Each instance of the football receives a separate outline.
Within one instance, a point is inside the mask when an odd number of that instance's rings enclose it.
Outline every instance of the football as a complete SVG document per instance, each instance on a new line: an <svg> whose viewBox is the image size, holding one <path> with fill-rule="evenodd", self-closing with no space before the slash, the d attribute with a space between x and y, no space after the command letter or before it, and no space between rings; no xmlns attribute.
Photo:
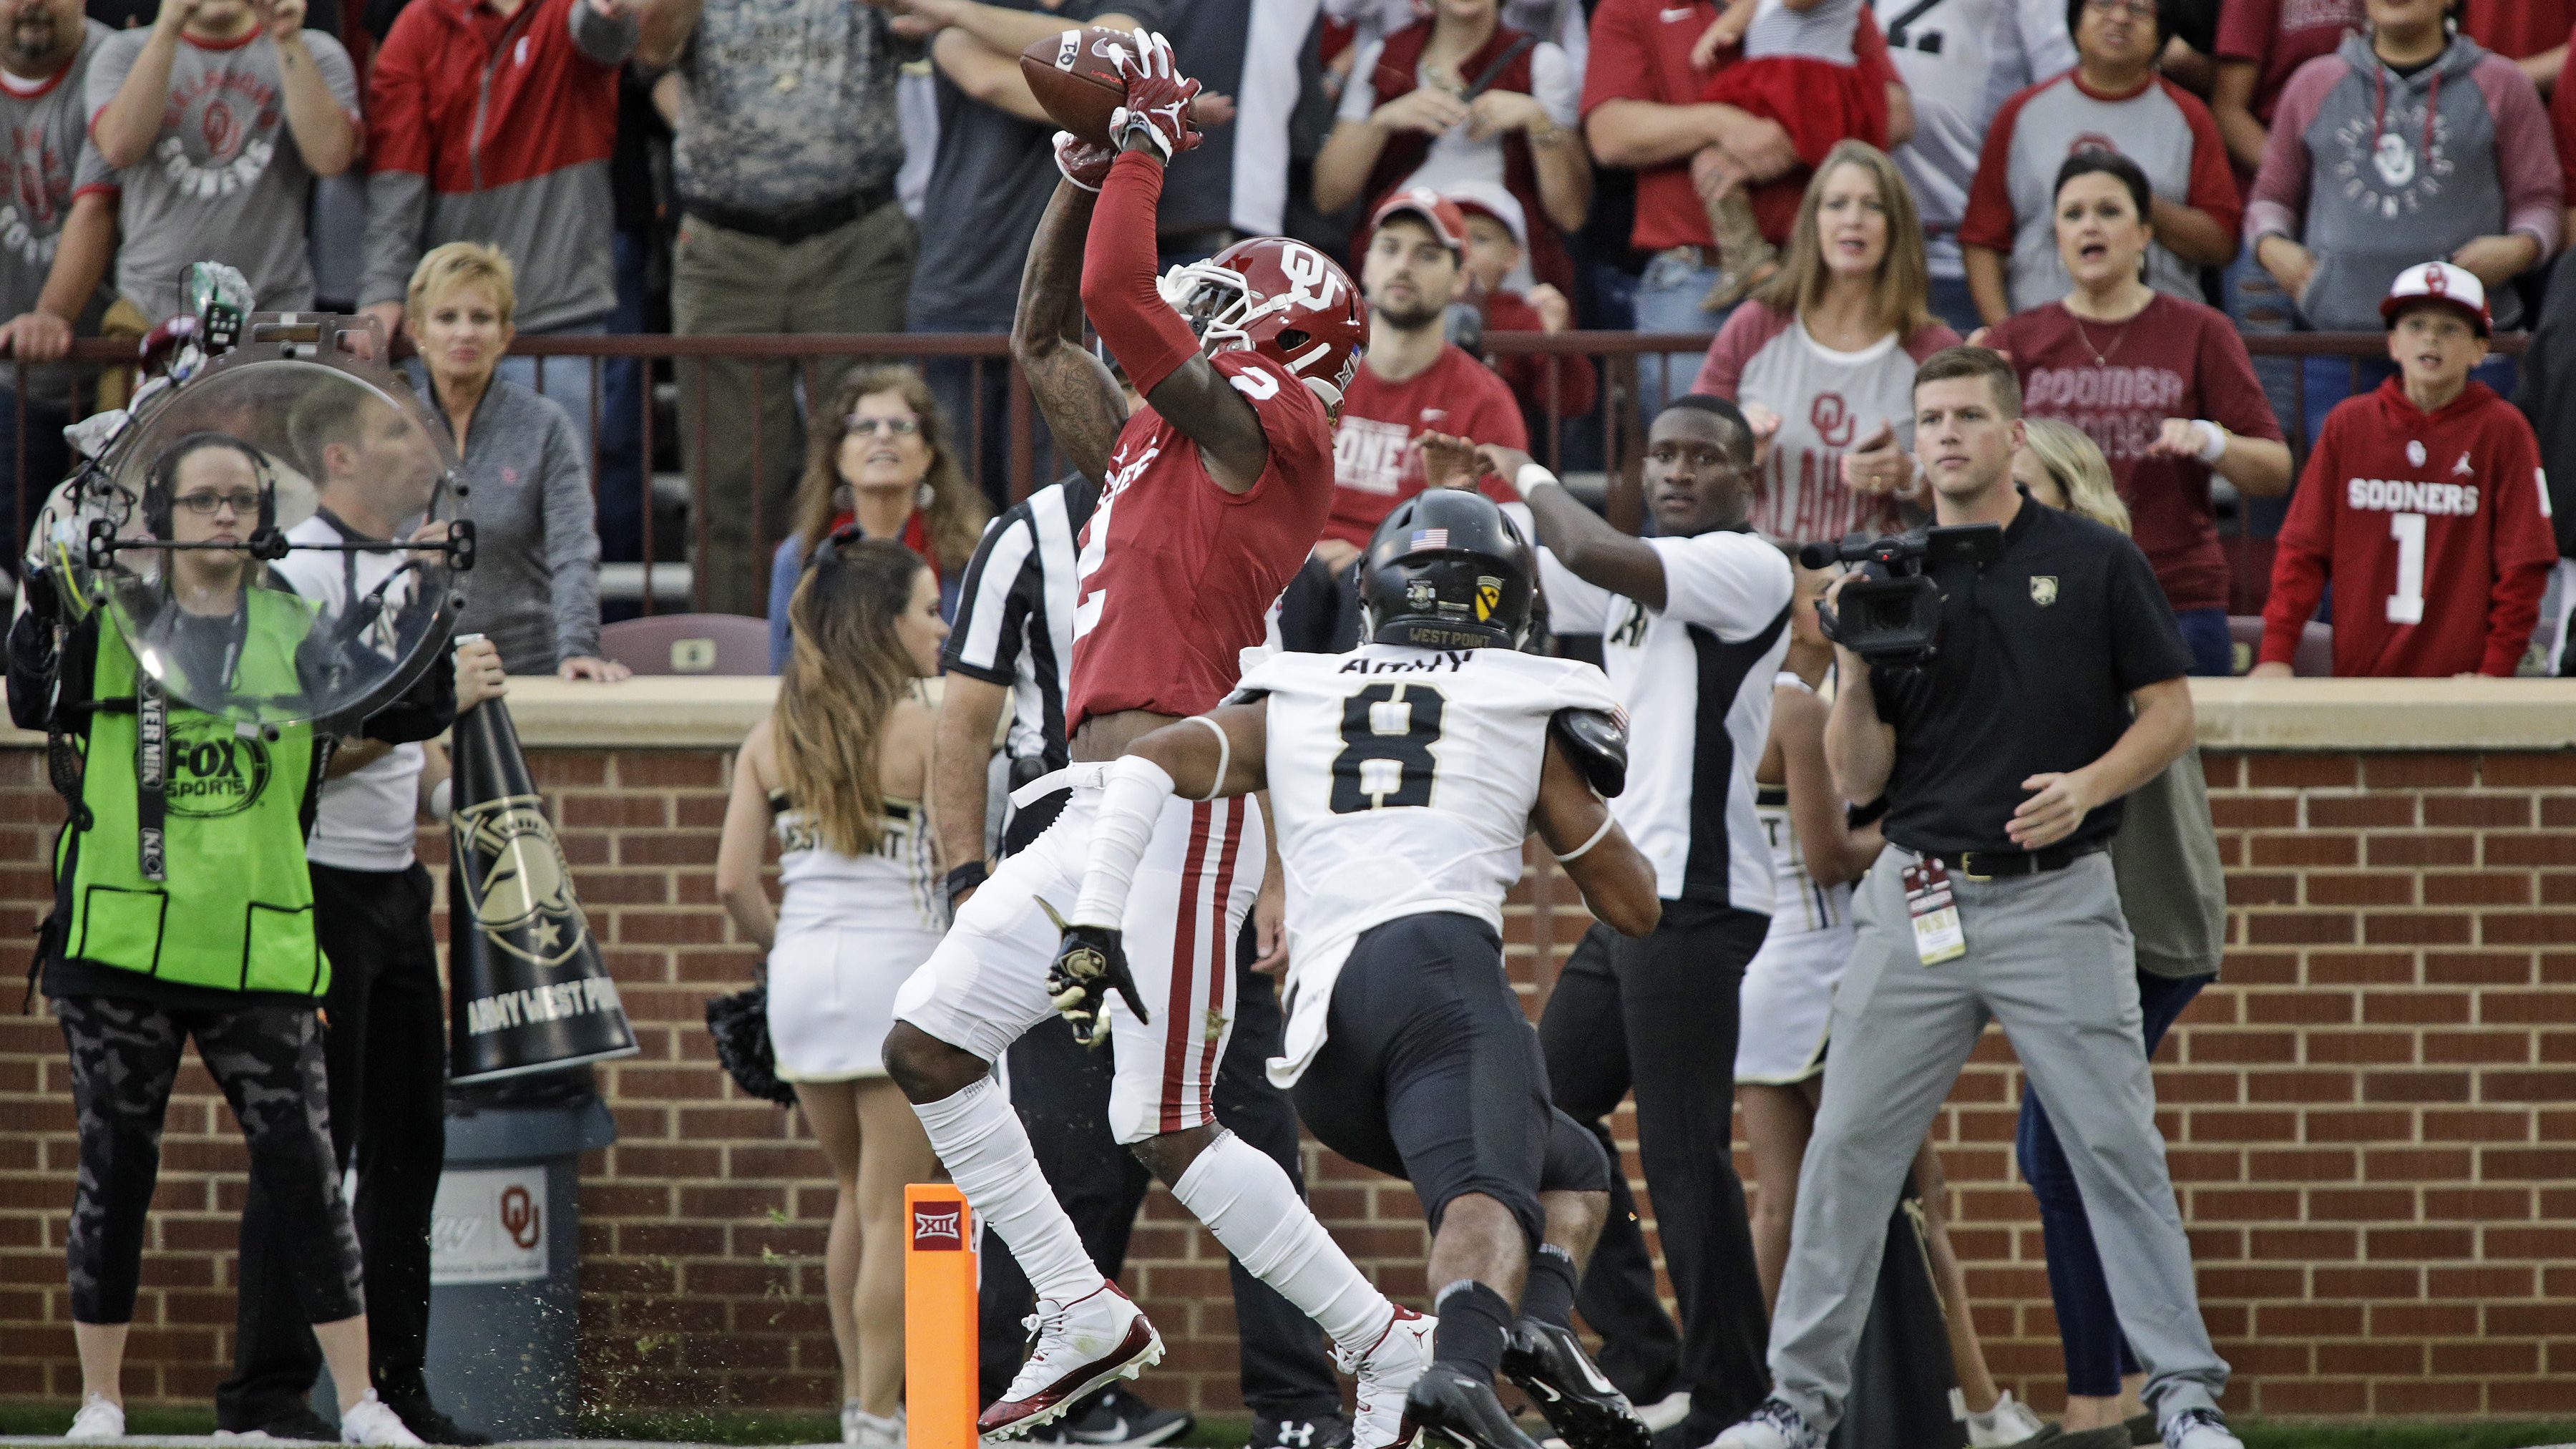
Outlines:
<svg viewBox="0 0 2576 1449"><path fill-rule="evenodd" d="M1070 28L1029 45L1018 62L1035 98L1058 126L1082 139L1106 145L1111 114L1124 102L1125 88L1116 57L1135 55L1135 39L1130 32L1097 27Z"/></svg>

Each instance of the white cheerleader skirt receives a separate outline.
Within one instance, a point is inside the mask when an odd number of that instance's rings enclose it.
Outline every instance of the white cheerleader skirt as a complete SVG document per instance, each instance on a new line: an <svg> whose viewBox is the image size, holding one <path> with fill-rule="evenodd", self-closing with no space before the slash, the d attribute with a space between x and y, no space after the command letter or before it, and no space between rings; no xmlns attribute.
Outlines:
<svg viewBox="0 0 2576 1449"><path fill-rule="evenodd" d="M1739 1047L1734 1065L1737 1083L1784 1085L1806 1081L1823 1070L1833 997L1856 944L1856 928L1847 923L1819 931L1771 932L1745 971L1740 991Z"/></svg>
<svg viewBox="0 0 2576 1449"><path fill-rule="evenodd" d="M780 932L768 958L768 1019L778 1078L790 1082L837 1082L885 1076L881 1047L894 1022L893 1002L899 989L937 945L941 934L906 923L900 926L809 926Z"/></svg>

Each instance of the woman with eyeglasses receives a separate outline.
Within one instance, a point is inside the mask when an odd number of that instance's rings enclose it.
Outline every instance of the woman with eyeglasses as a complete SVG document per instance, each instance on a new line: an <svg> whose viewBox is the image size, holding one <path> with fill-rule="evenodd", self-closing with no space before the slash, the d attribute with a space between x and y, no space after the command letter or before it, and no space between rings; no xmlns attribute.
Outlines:
<svg viewBox="0 0 2576 1449"><path fill-rule="evenodd" d="M769 608L771 668L781 671L789 660L790 604L804 559L828 534L854 527L859 537L897 541L929 566L943 619L953 616L958 588L990 512L981 494L969 484L951 441L951 431L927 383L914 368L899 365L856 369L845 378L826 415L809 430L808 462L797 496L794 527L773 555Z"/></svg>
<svg viewBox="0 0 2576 1449"><path fill-rule="evenodd" d="M2158 292L2198 301L2199 267L2224 267L2236 256L2243 209L2223 138L2206 104L2157 72L2169 33L2155 0L2067 0L2067 17L2079 61L2075 69L2016 94L1995 114L1958 232L1972 298L1985 323L2057 301L2076 286L2059 255L2053 220L2058 167L2073 154L2112 150L2135 161L2149 179L2152 195L2147 281Z"/></svg>
<svg viewBox="0 0 2576 1449"><path fill-rule="evenodd" d="M422 397L450 434L467 480L466 511L477 527L477 554L457 628L491 638L510 674L555 673L566 679L621 680L631 672L622 664L599 657L598 577L600 552L584 437L562 405L497 373L515 335L513 264L498 248L478 243L452 241L425 254L410 279L403 321L429 377Z"/></svg>
<svg viewBox="0 0 2576 1449"><path fill-rule="evenodd" d="M790 1084L838 1187L824 1262L828 1312L842 1367L842 1442L872 1449L900 1449L903 1439L902 1193L905 1183L930 1179L939 1168L919 1121L887 1076L880 1054L898 988L935 947L946 924L926 807L935 718L921 682L935 675L946 634L935 577L918 556L893 540L863 539L847 526L822 539L789 600L793 645L771 714L752 730L737 756L716 866L718 895L739 931L766 951L767 1014L778 1076ZM767 836L778 840L781 904L774 916L761 880Z"/></svg>

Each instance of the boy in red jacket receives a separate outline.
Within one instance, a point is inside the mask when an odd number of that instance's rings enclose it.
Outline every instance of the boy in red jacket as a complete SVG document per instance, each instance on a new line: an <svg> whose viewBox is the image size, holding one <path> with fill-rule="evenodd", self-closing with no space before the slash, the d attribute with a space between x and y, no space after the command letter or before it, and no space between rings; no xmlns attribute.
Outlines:
<svg viewBox="0 0 2576 1449"><path fill-rule="evenodd" d="M2389 352L2402 371L2371 394L2347 399L2330 413L2279 535L2257 676L2287 676L2301 630L2332 577L2333 671L2337 676L2513 675L2521 658L2557 551L2535 437L2522 414L2468 374L2487 357L2491 323L2482 283L2461 267L2434 261L2401 273L2380 309L2389 322Z"/></svg>

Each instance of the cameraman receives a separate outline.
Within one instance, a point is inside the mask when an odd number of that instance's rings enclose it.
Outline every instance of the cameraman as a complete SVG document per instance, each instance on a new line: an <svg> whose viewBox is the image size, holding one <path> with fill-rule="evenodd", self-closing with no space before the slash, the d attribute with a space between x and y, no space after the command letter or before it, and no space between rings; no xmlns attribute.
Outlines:
<svg viewBox="0 0 2576 1449"><path fill-rule="evenodd" d="M2115 530L2033 503L2011 480L2012 457L2023 444L2020 389L2010 364L1996 352L1963 346L1934 354L1915 374L1916 456L1933 488L1938 525L2000 524L2000 555L1985 563L1936 557L1926 568L1943 593L1937 655L1919 666L1874 665L1843 645L1826 753L1845 799L1886 798L1889 845L1854 898L1860 937L1832 1013L1833 1054L1801 1179L1791 1249L1770 1334L1774 1394L1712 1449L1817 1449L1840 1417L1887 1227L1913 1152L1990 1017L1999 1020L2068 1148L2123 1332L2150 1375L2145 1394L2171 1449L2243 1449L2214 1406L2227 1374L2201 1323L2188 1250L2157 1131L2133 956L2106 849L2120 822L2121 800L2193 745L2188 653L2143 553ZM1859 574L1844 574L1825 591L1830 609Z"/></svg>

